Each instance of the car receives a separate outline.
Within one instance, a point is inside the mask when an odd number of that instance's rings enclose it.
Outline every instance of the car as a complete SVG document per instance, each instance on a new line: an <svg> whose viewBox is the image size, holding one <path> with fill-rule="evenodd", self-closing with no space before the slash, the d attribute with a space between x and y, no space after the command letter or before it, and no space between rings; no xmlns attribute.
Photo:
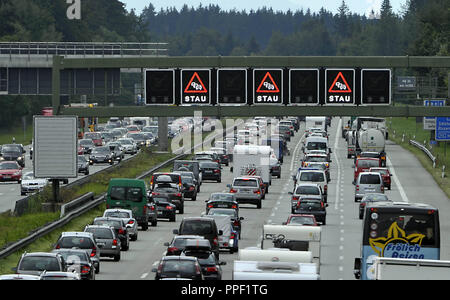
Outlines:
<svg viewBox="0 0 450 300"><path fill-rule="evenodd" d="M83 155L78 155L77 168L78 166L78 173L84 173L85 175L89 175L89 165L90 167L89 160Z"/></svg>
<svg viewBox="0 0 450 300"><path fill-rule="evenodd" d="M84 232L62 232L59 237L54 247L55 250L64 249L72 249L76 248L85 250L88 254L94 265L96 274L100 273L100 249L96 243L94 237L92 233Z"/></svg>
<svg viewBox="0 0 450 300"><path fill-rule="evenodd" d="M57 253L43 252L35 252L29 253L25 252L21 257L18 262L17 267L12 269L15 273L23 275L30 275L39 276L42 272L47 271L54 271L67 272L67 266L64 259L61 255Z"/></svg>
<svg viewBox="0 0 450 300"><path fill-rule="evenodd" d="M217 153L219 157L220 161L220 164L225 164L223 165L229 166L229 161L230 163L229 156L227 154L225 149L217 147L211 147L210 150Z"/></svg>
<svg viewBox="0 0 450 300"><path fill-rule="evenodd" d="M1 182L8 181L16 181L20 184L22 180L22 169L16 161L4 161L0 162L0 180Z"/></svg>
<svg viewBox="0 0 450 300"><path fill-rule="evenodd" d="M201 172L202 174L202 180L214 180L218 182L219 183L221 183L221 176L222 176L221 172L221 168L219 163L212 161L205 160L201 160L199 163Z"/></svg>
<svg viewBox="0 0 450 300"><path fill-rule="evenodd" d="M98 217L96 218L95 218L92 225L106 225L114 228L115 235L120 239L121 249L123 251L127 251L129 250L130 242L129 232L128 231L125 223L122 218L106 217Z"/></svg>
<svg viewBox="0 0 450 300"><path fill-rule="evenodd" d="M212 193L209 198L209 199L205 201L206 203L206 213L208 213L209 209L216 208L231 208L237 211L239 211L239 204L236 199L235 195L231 193Z"/></svg>
<svg viewBox="0 0 450 300"><path fill-rule="evenodd" d="M173 170L174 172L179 171L189 171L193 173L197 182L198 185L197 192L200 192L200 187L202 183L202 176L199 165L199 161L191 160L175 160L173 166Z"/></svg>
<svg viewBox="0 0 450 300"><path fill-rule="evenodd" d="M382 193L369 193L364 195L360 202L359 209L359 219L363 219L365 208L365 207L371 203L376 202L380 202L391 201L386 194Z"/></svg>
<svg viewBox="0 0 450 300"><path fill-rule="evenodd" d="M292 195L291 202L291 212L293 213L295 212L295 208L297 204L301 197L305 197L307 196L311 198L314 198L320 201L324 201L323 197L323 193L321 188L318 184L312 183L301 183L303 184L298 184L295 188L293 192L289 192L290 195Z"/></svg>
<svg viewBox="0 0 450 300"><path fill-rule="evenodd" d="M91 139L81 139L78 141L79 149L80 147L78 154L86 154L90 154L95 147L96 147L94 143ZM81 150L81 153L80 152Z"/></svg>
<svg viewBox="0 0 450 300"><path fill-rule="evenodd" d="M88 232L93 234L96 243L100 249L100 257L112 257L116 261L120 261L121 257L121 243L120 239L116 235L114 229L108 225L88 225L84 228L84 232Z"/></svg>
<svg viewBox="0 0 450 300"><path fill-rule="evenodd" d="M205 240L203 236L195 235L176 235L172 238L171 242L167 242L163 245L167 247L167 249L165 255L166 256L176 255L180 255L184 249L188 240L195 240L193 241L201 240Z"/></svg>
<svg viewBox="0 0 450 300"><path fill-rule="evenodd" d="M389 190L391 190L391 179L392 175L389 170L388 168L371 168L370 167L369 172L377 172L381 174L383 181L385 187Z"/></svg>
<svg viewBox="0 0 450 300"><path fill-rule="evenodd" d="M130 240L135 242L138 238L138 233L137 222L136 220L133 216L132 210L126 209L114 208L112 209L106 209L103 214L103 217L109 217L122 218L125 223L130 236Z"/></svg>
<svg viewBox="0 0 450 300"><path fill-rule="evenodd" d="M295 182L295 185L305 183L312 183L320 185L323 194L325 204L327 201L327 194L328 186L325 171L316 169L302 168L298 171Z"/></svg>
<svg viewBox="0 0 450 300"><path fill-rule="evenodd" d="M89 164L92 165L95 163L108 163L111 165L115 164L114 163L114 156L111 152L109 147L105 146L100 146L93 149L89 157Z"/></svg>
<svg viewBox="0 0 450 300"><path fill-rule="evenodd" d="M183 166L179 170L175 171L174 171L171 173L179 174L183 177L191 177L194 184L195 185L196 193L197 195L200 191L200 183L198 179L196 177L194 172L190 171L186 168L186 170L185 171Z"/></svg>
<svg viewBox="0 0 450 300"><path fill-rule="evenodd" d="M386 167L386 154L383 150L383 152L365 151L364 151L357 154L354 159L356 163L356 159L359 158L379 158L381 161L381 167Z"/></svg>
<svg viewBox="0 0 450 300"><path fill-rule="evenodd" d="M239 211L233 208L210 208L207 213L206 216L220 215L230 216L231 221L231 225L232 225L234 230L238 233L238 238L241 239L242 227L242 222L240 221L244 220L244 217L239 217Z"/></svg>
<svg viewBox="0 0 450 300"><path fill-rule="evenodd" d="M205 240L195 241L197 240L187 240L185 248L182 252L181 256L196 257L201 267L202 272L205 280L222 280L222 274L223 272L221 266L226 264L226 262L219 261L212 251L210 246L209 241Z"/></svg>
<svg viewBox="0 0 450 300"><path fill-rule="evenodd" d="M124 153L133 155L137 153L138 151L137 145L135 144L133 139L129 138L120 138L116 141L123 147L124 151Z"/></svg>
<svg viewBox="0 0 450 300"><path fill-rule="evenodd" d="M227 186L229 189L229 193L235 194L238 203L254 204L259 210L262 205L262 192L261 187L257 178L242 177L234 178L232 184Z"/></svg>
<svg viewBox="0 0 450 300"><path fill-rule="evenodd" d="M191 199L192 201L196 201L197 197L197 186L195 182L196 181L194 177L192 176L183 176L182 174L182 179L183 191L182 189L183 195L186 199L187 198Z"/></svg>
<svg viewBox="0 0 450 300"><path fill-rule="evenodd" d="M268 191L269 185L264 183L262 177L260 176L253 175L249 175L245 177L253 178L257 178L260 186L261 187L262 195L262 199L265 199L266 194Z"/></svg>
<svg viewBox="0 0 450 300"><path fill-rule="evenodd" d="M222 235L222 231L218 229L214 219L206 217L188 217L183 219L178 229L174 229L173 233L178 235L198 235L202 236L210 242L213 251L219 258L219 235Z"/></svg>
<svg viewBox="0 0 450 300"><path fill-rule="evenodd" d="M102 131L101 134L104 144L106 144L115 140L115 138L113 134L107 131Z"/></svg>
<svg viewBox="0 0 450 300"><path fill-rule="evenodd" d="M129 125L125 127L127 128L126 129L128 133L139 133L140 131L139 127L136 125Z"/></svg>
<svg viewBox="0 0 450 300"><path fill-rule="evenodd" d="M142 149L145 147L150 146L150 142L148 143L147 144L148 139L147 138L144 134L140 133L128 133L127 136L128 138L132 138L136 144L138 149Z"/></svg>
<svg viewBox="0 0 450 300"><path fill-rule="evenodd" d="M150 132L141 132L141 134L145 137L146 141L146 145L149 146L155 144L156 140L156 138L154 134Z"/></svg>
<svg viewBox="0 0 450 300"><path fill-rule="evenodd" d="M384 184L380 173L376 172L360 172L355 184L355 202L360 201L366 193L384 193Z"/></svg>
<svg viewBox="0 0 450 300"><path fill-rule="evenodd" d="M180 189L182 188L182 176L180 173L170 172L156 172L158 173L153 173L150 180L150 189L152 190L154 186L158 183L172 183L178 185L179 185Z"/></svg>
<svg viewBox="0 0 450 300"><path fill-rule="evenodd" d="M210 160L217 163L220 163L220 159L218 153L211 151L199 151L201 152L196 152L193 159L198 161L203 160Z"/></svg>
<svg viewBox="0 0 450 300"><path fill-rule="evenodd" d="M154 187L151 193L151 197L159 196L161 195L165 195L169 197L170 202L176 205L176 207L180 214L184 214L184 197L182 191L182 190L178 184L170 183L159 183L154 186Z"/></svg>
<svg viewBox="0 0 450 300"><path fill-rule="evenodd" d="M113 160L117 160L120 163L122 160L124 156L123 152L121 149L120 145L117 143L109 143L105 146L108 147L113 157Z"/></svg>
<svg viewBox="0 0 450 300"><path fill-rule="evenodd" d="M283 222L283 225L293 225L312 226L318 226L318 224L316 220L314 215L310 214L290 214L286 222Z"/></svg>
<svg viewBox="0 0 450 300"><path fill-rule="evenodd" d="M157 210L157 218L169 219L170 222L175 222L176 220L176 205L172 203L167 195L159 195L151 197L152 201L155 205Z"/></svg>
<svg viewBox="0 0 450 300"><path fill-rule="evenodd" d="M81 277L79 273L75 272L57 272L53 271L53 272L44 271L40 276L40 280L81 280Z"/></svg>
<svg viewBox="0 0 450 300"><path fill-rule="evenodd" d="M375 167L381 167L381 160L378 158L357 158L356 161L354 171L354 183L357 180L359 173L363 172L367 172L370 168Z"/></svg>
<svg viewBox="0 0 450 300"><path fill-rule="evenodd" d="M180 279L205 280L202 272L201 267L196 257L186 256L166 256L161 259L159 264L157 268L153 268L152 271L156 273L155 280L169 279L171 278Z"/></svg>
<svg viewBox="0 0 450 300"><path fill-rule="evenodd" d="M304 197L306 198L302 198L298 201L294 211L295 214L311 214L315 216L316 221L322 223L322 225L326 225L326 208L328 204L314 198L308 198Z"/></svg>
<svg viewBox="0 0 450 300"><path fill-rule="evenodd" d="M22 145L20 144L3 144L0 153L0 162L5 161L14 161L18 163L22 168L25 168L25 155L26 151Z"/></svg>
<svg viewBox="0 0 450 300"><path fill-rule="evenodd" d="M91 139L96 147L103 146L103 140L100 132L85 132L83 138L84 139Z"/></svg>
<svg viewBox="0 0 450 300"><path fill-rule="evenodd" d="M42 178L34 178L34 173L32 172L28 172L24 174L23 173L21 184L21 195L23 196L27 194L28 193L32 193L38 191L40 191L44 189L44 187L48 185L48 179Z"/></svg>
<svg viewBox="0 0 450 300"><path fill-rule="evenodd" d="M68 271L74 271L79 274L82 280L95 280L95 267L93 262L90 258L85 250L75 249L60 249L56 250L52 250L53 253L59 253L64 259L66 263Z"/></svg>

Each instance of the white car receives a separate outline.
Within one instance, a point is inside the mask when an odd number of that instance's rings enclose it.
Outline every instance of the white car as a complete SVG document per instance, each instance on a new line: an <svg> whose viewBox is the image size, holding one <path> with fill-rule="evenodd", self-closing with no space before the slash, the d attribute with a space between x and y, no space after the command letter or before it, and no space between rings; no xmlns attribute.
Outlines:
<svg viewBox="0 0 450 300"><path fill-rule="evenodd" d="M21 187L21 195L23 196L27 194L27 193L31 193L42 190L48 183L48 179L40 179L34 178L34 176L33 172L27 172L22 176Z"/></svg>
<svg viewBox="0 0 450 300"><path fill-rule="evenodd" d="M112 209L106 209L104 212L103 217L111 217L120 218L124 220L126 224L126 227L129 233L131 241L136 241L138 237L138 231L137 224L138 226L136 219L133 217L132 210L124 209L114 208Z"/></svg>
<svg viewBox="0 0 450 300"><path fill-rule="evenodd" d="M137 147L137 146L133 139L129 138L121 138L116 141L121 144L121 145L124 149L124 152L128 154L136 154L138 150Z"/></svg>

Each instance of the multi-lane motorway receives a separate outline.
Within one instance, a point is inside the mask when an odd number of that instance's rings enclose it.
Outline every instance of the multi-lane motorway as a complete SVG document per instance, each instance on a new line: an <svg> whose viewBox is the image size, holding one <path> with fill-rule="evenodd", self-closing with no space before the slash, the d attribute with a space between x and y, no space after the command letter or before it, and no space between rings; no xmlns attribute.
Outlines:
<svg viewBox="0 0 450 300"><path fill-rule="evenodd" d="M346 143L339 132L340 118L334 118L328 131L330 135L330 145L333 150L331 167L331 179L328 189L327 225L322 227L320 279L353 279L353 259L359 256L361 235L361 221L358 217L358 204L354 203L353 168L353 161L346 156ZM101 270L96 279L118 280L122 279L145 280L153 280L155 274L151 272L153 266L164 254L166 247L162 245L173 238L172 230L178 227L183 217L200 216L205 207L205 201L211 192L228 191L226 186L233 179L229 167L223 167L222 183L204 182L196 201L186 201L184 215L177 215L177 222L159 221L157 227L151 227L146 231L140 231L138 240L132 243L129 250L122 253L122 260L117 262L104 258L101 262ZM387 148L388 166L393 174L392 189L385 192L394 201L420 202L434 205L440 210L441 238L441 259L450 259L450 241L445 238L450 229L450 221L448 217L450 210L449 200L416 158L398 145L388 142ZM242 238L239 242L240 248L260 246L262 225L270 223L279 224L286 220L290 212L290 197L288 193L294 186L290 175L298 168L301 157L301 138L305 129L303 124L299 131L289 144L291 155L285 158L280 179L273 179L270 191L263 203L261 210L252 205L241 205L240 215L244 216ZM222 252L219 259L228 263L223 268L223 279L231 279L233 263L238 257L238 253L232 254Z"/></svg>

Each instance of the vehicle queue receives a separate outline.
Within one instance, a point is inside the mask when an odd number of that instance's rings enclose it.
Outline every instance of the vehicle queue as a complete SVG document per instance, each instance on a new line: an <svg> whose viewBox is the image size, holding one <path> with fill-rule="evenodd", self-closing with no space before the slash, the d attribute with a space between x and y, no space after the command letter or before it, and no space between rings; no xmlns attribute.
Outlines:
<svg viewBox="0 0 450 300"><path fill-rule="evenodd" d="M152 270L155 274L155 279L184 278L197 280L210 279L220 280L222 276L222 266L227 264L219 258L226 251L232 253L239 251L239 242L242 238L242 227L246 225L244 218L239 216L239 205L252 203L259 209L274 177L279 177L281 157L291 154L287 146L288 141L299 131L299 118L285 118L280 122L264 118L256 118L244 125L244 130L237 131L234 137L215 143L213 150L196 152L191 160L175 161L171 172L155 173L148 183L132 179L112 179L108 188L107 209L103 217L86 226L84 233L63 233L60 238L71 239L65 247L58 241L53 251L54 261L48 258L49 254L41 254L42 260L36 258L39 254L34 253L24 254L18 263L16 274L34 275L58 273L70 271L74 260L70 251L75 248L85 249L88 254L85 268L79 272L80 278L93 279L100 271L100 256L111 256L116 261L120 260L120 252L128 250L132 245L129 240L138 240L137 226L141 225L141 230L148 230L148 223L156 227L158 219L167 219L173 223L178 215L184 215L185 198L194 201L202 185L212 180L221 183L222 166L230 164L234 179L227 186L227 191L212 193L205 202L205 213L196 217L183 218L179 228L173 230L174 235L171 242L166 243L167 250L159 262ZM326 226L326 212L328 204L328 184L330 180L331 150L327 128L330 121L324 116L323 126L306 127L302 137L302 158L295 162L299 167L293 176L293 189L288 195L291 214L286 216L285 226ZM379 156L359 150L355 154L354 182L355 186L355 201L360 201L360 220L364 217L365 207L376 201L392 201L384 192L391 187L389 170ZM248 164L236 168L240 153L234 151L230 154L230 149L249 148L271 144L271 149L263 163L252 162L244 150ZM270 179L263 179L266 167L269 171ZM262 151L255 150L260 156ZM32 269L27 271L25 265ZM273 238L274 245L278 240Z"/></svg>

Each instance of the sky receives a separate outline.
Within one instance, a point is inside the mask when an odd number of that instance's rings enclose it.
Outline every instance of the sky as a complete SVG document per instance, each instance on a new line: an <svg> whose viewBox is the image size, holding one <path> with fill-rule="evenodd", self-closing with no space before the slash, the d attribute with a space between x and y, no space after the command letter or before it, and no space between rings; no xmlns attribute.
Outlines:
<svg viewBox="0 0 450 300"><path fill-rule="evenodd" d="M269 7L276 11L278 10L285 11L289 10L294 11L303 9L305 12L309 7L312 12L317 12L323 7L327 10L337 14L338 8L342 3L342 0L201 0L119 0L126 4L127 11L134 8L139 15L142 9L150 3L152 3L158 12L161 8L174 7L179 10L184 4L194 8L198 7L200 3L204 6L211 4L217 4L222 10L229 10L235 8L238 10L246 10L248 13L251 9L256 10L264 6ZM380 8L382 0L344 0L352 13L369 16L372 9L377 13ZM408 0L390 0L394 13L399 13L402 7Z"/></svg>

